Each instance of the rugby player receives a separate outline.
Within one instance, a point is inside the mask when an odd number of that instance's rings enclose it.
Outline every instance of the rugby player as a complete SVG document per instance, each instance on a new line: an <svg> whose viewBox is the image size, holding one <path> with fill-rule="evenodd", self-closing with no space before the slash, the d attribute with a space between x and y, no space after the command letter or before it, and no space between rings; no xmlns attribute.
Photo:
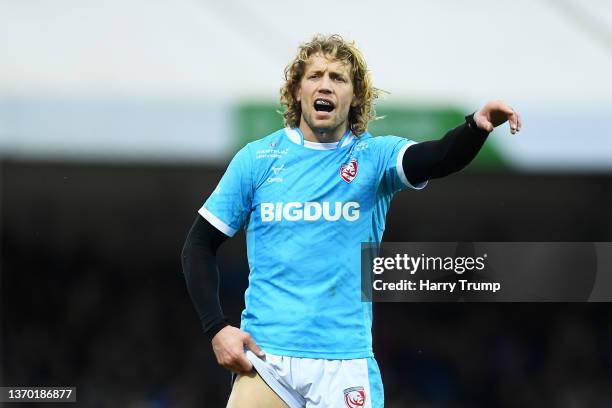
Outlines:
<svg viewBox="0 0 612 408"><path fill-rule="evenodd" d="M188 290L219 364L237 374L227 406L231 408L273 407L375 407L383 407L384 401L380 372L373 355L371 334L372 304L361 300L360 263L360 242L381 242L386 214L393 195L404 188L422 189L428 180L446 176L463 168L475 157L492 130L508 120L512 135L521 129L520 115L503 101L490 101L439 140L416 143L399 136L372 136L367 131L368 122L374 119L374 101L380 92L374 87L363 56L356 46L337 35L319 36L300 46L296 57L285 69L285 83L281 89L285 128L246 145L234 157L217 187L200 209L183 247L182 264ZM246 229L247 248L250 273L240 328L229 326L219 304L216 252L220 244L242 227Z"/></svg>

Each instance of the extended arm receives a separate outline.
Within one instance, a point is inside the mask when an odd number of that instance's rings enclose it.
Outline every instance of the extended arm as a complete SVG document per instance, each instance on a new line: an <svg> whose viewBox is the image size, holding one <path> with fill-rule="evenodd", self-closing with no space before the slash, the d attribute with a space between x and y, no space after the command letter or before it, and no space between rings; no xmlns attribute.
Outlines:
<svg viewBox="0 0 612 408"><path fill-rule="evenodd" d="M471 114L466 119L465 123L447 132L441 140L423 142L412 145L405 151L402 163L405 175L412 185L416 185L428 180L445 176L462 169L474 159L486 140L488 132L476 127Z"/></svg>
<svg viewBox="0 0 612 408"><path fill-rule="evenodd" d="M490 132L496 127L508 121L510 126L511 133L514 134L519 131L522 125L520 115L506 103L498 100L489 102L472 115L467 116L465 123L451 130L440 140L419 143L411 146L405 151L402 163L404 173L411 184L416 185L430 179L443 177L460 170L473 160L481 148Z"/></svg>

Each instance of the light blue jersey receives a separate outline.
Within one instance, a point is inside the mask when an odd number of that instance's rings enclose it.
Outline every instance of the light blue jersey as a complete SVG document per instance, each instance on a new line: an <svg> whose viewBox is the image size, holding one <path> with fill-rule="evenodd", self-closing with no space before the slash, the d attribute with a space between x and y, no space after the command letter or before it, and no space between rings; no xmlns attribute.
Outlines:
<svg viewBox="0 0 612 408"><path fill-rule="evenodd" d="M237 153L217 187L199 211L204 218L229 237L245 225L250 273L241 326L265 352L287 356L332 359L346 359L372 357L371 325L372 321L372 303L361 301L360 242L380 242L385 228L385 218L393 195L404 187L422 188L425 184L412 187L403 172L402 165L403 152L414 142L395 136L373 137L367 133L357 137L349 132L337 143L314 143L305 141L299 129L286 128L247 145Z"/></svg>

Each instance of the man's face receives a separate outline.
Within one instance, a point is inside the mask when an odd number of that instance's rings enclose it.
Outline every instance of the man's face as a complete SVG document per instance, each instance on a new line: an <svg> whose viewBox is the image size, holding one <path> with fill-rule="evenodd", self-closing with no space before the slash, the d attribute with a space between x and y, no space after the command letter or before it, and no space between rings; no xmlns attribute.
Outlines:
<svg viewBox="0 0 612 408"><path fill-rule="evenodd" d="M351 107L358 105L355 97L351 75L351 65L320 54L314 54L309 60L295 96L300 103L302 112L300 128L306 123L312 131L333 131L341 127L343 132L348 129L348 114Z"/></svg>

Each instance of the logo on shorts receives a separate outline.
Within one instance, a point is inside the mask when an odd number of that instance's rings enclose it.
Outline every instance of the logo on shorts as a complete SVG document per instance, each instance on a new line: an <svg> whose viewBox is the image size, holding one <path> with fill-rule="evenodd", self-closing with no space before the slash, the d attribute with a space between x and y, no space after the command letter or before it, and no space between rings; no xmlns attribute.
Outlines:
<svg viewBox="0 0 612 408"><path fill-rule="evenodd" d="M348 164L342 164L340 170L340 175L343 180L348 183L352 182L355 178L357 174L358 166L357 160L353 157Z"/></svg>
<svg viewBox="0 0 612 408"><path fill-rule="evenodd" d="M347 408L357 408L365 406L366 396L364 387L359 386L355 387L348 388L344 390L344 400Z"/></svg>

